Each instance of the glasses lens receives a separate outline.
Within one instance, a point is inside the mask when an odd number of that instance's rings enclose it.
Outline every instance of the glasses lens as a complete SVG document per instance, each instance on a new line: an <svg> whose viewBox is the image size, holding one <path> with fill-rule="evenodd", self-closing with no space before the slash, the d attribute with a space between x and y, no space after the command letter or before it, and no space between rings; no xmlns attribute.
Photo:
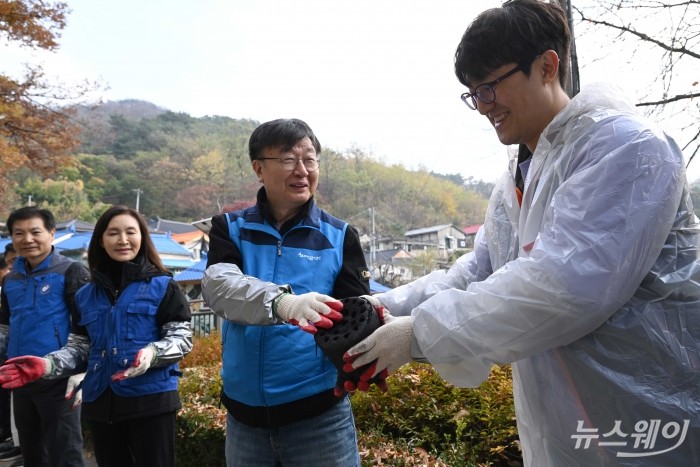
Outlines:
<svg viewBox="0 0 700 467"><path fill-rule="evenodd" d="M474 93L482 103L487 104L494 102L495 98L495 92L493 87L487 84L483 84L476 89Z"/></svg>
<svg viewBox="0 0 700 467"><path fill-rule="evenodd" d="M307 171L312 172L317 170L318 166L319 160L315 158L306 158L308 159L303 159L303 164Z"/></svg>
<svg viewBox="0 0 700 467"><path fill-rule="evenodd" d="M460 97L463 102L471 109L475 110L476 108L476 103L475 98L472 94L468 93L463 93Z"/></svg>
<svg viewBox="0 0 700 467"><path fill-rule="evenodd" d="M288 171L292 171L296 167L297 161L295 158L281 158L279 160L284 170Z"/></svg>

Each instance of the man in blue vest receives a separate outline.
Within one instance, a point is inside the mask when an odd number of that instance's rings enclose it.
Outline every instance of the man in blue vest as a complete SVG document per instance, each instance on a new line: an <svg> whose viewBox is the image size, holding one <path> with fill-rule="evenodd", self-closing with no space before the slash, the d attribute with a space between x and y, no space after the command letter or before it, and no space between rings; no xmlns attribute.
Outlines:
<svg viewBox="0 0 700 467"><path fill-rule="evenodd" d="M40 368L27 364L12 364L12 358L25 355L44 355L65 346L70 331L72 315L75 311L74 294L90 277L84 266L55 252L52 243L55 233L55 219L50 211L33 207L23 207L12 212L6 223L18 256L10 273L5 277L1 291L2 307L0 311L0 360L8 359L3 368L21 376L51 370L44 367ZM65 398L66 379L51 380L40 379L13 390L13 409L25 466L30 467L54 466L77 467L83 466L80 410L72 410L72 401Z"/></svg>
<svg viewBox="0 0 700 467"><path fill-rule="evenodd" d="M354 422L348 398L340 387L335 391L337 371L327 357L316 347L313 335L317 327L328 327L341 315L332 307L343 306L329 296L340 298L369 294L369 273L356 229L315 206L313 196L318 186L320 143L306 123L296 119L281 119L261 124L250 137L249 153L253 168L263 186L258 192L256 205L240 211L215 216L212 220L208 266L202 286L205 299L214 312L227 319L223 329L222 401L228 410L226 449L227 466L232 467L289 465L351 467L360 465Z"/></svg>

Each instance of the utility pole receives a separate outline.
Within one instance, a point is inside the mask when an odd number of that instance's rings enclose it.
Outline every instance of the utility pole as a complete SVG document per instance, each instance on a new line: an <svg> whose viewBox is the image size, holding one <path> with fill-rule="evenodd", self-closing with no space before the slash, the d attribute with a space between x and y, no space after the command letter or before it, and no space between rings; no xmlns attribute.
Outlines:
<svg viewBox="0 0 700 467"><path fill-rule="evenodd" d="M370 206L369 210L371 218L371 223L370 246L370 256L369 254L370 263L369 267L371 275L373 275L374 269L374 265L376 262L376 243L375 220L375 215L374 208Z"/></svg>
<svg viewBox="0 0 700 467"><path fill-rule="evenodd" d="M133 189L132 191L136 192L136 204L135 208L137 212L139 212L140 200L140 195L142 192L140 188L136 188L138 189Z"/></svg>

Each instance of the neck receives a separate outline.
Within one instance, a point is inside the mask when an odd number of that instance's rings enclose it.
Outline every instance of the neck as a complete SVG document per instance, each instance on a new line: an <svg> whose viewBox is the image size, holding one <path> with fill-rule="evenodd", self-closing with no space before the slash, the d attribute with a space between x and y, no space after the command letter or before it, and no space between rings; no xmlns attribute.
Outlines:
<svg viewBox="0 0 700 467"><path fill-rule="evenodd" d="M274 220L278 228L282 226L283 224L297 215L299 211L299 208L291 209L276 209L272 208L271 212L274 218Z"/></svg>
<svg viewBox="0 0 700 467"><path fill-rule="evenodd" d="M550 104L542 115L541 128L537 135L536 139L526 144L530 152L534 153L539 138L549 124L553 121L557 114L563 110L569 103L571 99L569 97L563 89L559 88L558 92L553 97Z"/></svg>
<svg viewBox="0 0 700 467"><path fill-rule="evenodd" d="M36 258L32 260L27 259L25 265L26 263L25 269L26 267L27 272L30 272L45 260L49 255L47 255L40 258Z"/></svg>

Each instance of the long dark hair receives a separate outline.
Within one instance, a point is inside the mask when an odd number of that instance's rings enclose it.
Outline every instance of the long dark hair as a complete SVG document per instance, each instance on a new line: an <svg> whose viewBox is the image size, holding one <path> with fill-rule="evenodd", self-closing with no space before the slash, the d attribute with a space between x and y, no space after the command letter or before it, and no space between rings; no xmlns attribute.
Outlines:
<svg viewBox="0 0 700 467"><path fill-rule="evenodd" d="M110 222L115 216L125 214L129 215L137 221L142 238L140 248L137 254L137 258L144 257L156 268L164 273L169 271L164 267L150 236L147 224L141 215L135 210L129 207L121 205L116 205L111 207L101 215L96 224L88 249L88 263L90 270L104 270L115 262L107 253L101 244L101 240Z"/></svg>

